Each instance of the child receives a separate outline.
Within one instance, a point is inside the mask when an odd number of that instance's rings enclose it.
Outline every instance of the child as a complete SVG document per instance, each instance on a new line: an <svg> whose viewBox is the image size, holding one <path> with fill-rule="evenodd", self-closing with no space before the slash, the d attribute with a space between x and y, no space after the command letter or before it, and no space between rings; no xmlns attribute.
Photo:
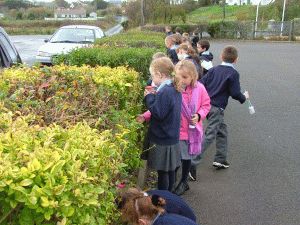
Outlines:
<svg viewBox="0 0 300 225"><path fill-rule="evenodd" d="M132 198L125 202L125 203L121 210L122 217L123 221L133 225L191 225L197 225L195 222L185 217L179 215L166 213L164 209L160 205L160 203L154 201L148 196L137 196L139 197Z"/></svg>
<svg viewBox="0 0 300 225"><path fill-rule="evenodd" d="M154 84L158 87L155 93L153 91L145 89L145 101L147 109L150 111L151 115L150 124L148 134L151 148L149 150L147 162L150 168L157 170L158 176L158 189L172 191L175 180L175 169L180 166L179 135L181 104L182 100L179 87L175 87L172 81L171 75L174 69L174 66L169 58L165 57L154 59L150 66L150 71Z"/></svg>
<svg viewBox="0 0 300 225"><path fill-rule="evenodd" d="M183 89L182 94L182 107L181 114L180 137L180 143L179 141L182 163L182 177L180 182L176 188L174 193L178 195L182 195L185 191L189 190L189 186L187 181L191 166L191 161L194 156L200 153L201 149L201 145L203 133L202 121L204 120L210 109L210 99L207 92L205 88L201 83L197 81L198 75L195 67L192 62L187 60L183 60L178 63L175 67L175 82L180 83Z"/></svg>
<svg viewBox="0 0 300 225"><path fill-rule="evenodd" d="M203 71L202 67L201 67L199 58L196 53L194 49L191 45L182 44L177 48L176 53L177 51L177 56L179 60L180 61L185 59L189 60L193 62L197 70L198 76L198 81L202 77Z"/></svg>
<svg viewBox="0 0 300 225"><path fill-rule="evenodd" d="M136 188L129 188L129 189L120 194L120 197L118 203L118 208L120 211L124 207L125 203L131 199L139 197L148 196L150 197L153 204L157 206L159 206L165 209L167 213L171 213L180 215L188 218L194 221L196 221L196 217L193 211L182 198L168 191L162 190L150 190L146 192L141 191Z"/></svg>
<svg viewBox="0 0 300 225"><path fill-rule="evenodd" d="M210 47L210 43L206 40L202 40L197 43L197 48L201 62L201 64L204 69L204 74L206 74L209 69L213 67L212 61L213 59L213 55L212 53L208 51Z"/></svg>
<svg viewBox="0 0 300 225"><path fill-rule="evenodd" d="M166 36L172 35L173 34L171 26L165 26L165 32Z"/></svg>
<svg viewBox="0 0 300 225"><path fill-rule="evenodd" d="M181 35L182 33L182 29L180 27L176 27L175 30L175 34L177 34Z"/></svg>
<svg viewBox="0 0 300 225"><path fill-rule="evenodd" d="M173 64L176 64L179 60L178 61L176 50L182 42L182 40L181 35L173 34L174 35L167 36L165 39L165 44L167 48L167 53L168 57L172 60Z"/></svg>
<svg viewBox="0 0 300 225"><path fill-rule="evenodd" d="M207 91L211 99L211 108L207 117L208 123L205 133L205 138L202 144L202 153L195 158L192 163L195 167L199 163L201 156L214 140L216 139L216 152L213 164L214 167L219 168L223 168L225 169L229 167L229 163L227 161L227 127L224 121L224 111L228 103L228 99L230 96L234 99L239 101L242 105L249 97L248 93L242 94L240 90L239 73L235 70L234 65L237 61L238 57L237 49L232 46L228 46L223 49L221 56L222 64L211 69L208 72L201 80Z"/></svg>
<svg viewBox="0 0 300 225"><path fill-rule="evenodd" d="M195 30L192 35L191 38L192 46L196 51L197 49L197 44L199 41L199 35L198 30Z"/></svg>

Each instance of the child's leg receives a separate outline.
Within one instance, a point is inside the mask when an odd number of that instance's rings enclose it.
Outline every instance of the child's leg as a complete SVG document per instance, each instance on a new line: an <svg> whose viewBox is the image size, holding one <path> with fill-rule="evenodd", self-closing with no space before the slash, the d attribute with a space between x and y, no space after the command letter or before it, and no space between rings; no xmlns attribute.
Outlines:
<svg viewBox="0 0 300 225"><path fill-rule="evenodd" d="M182 160L182 175L181 182L187 182L189 172L191 168L191 160Z"/></svg>
<svg viewBox="0 0 300 225"><path fill-rule="evenodd" d="M168 171L169 185L168 189L171 193L172 192L175 184L176 175L175 171Z"/></svg>
<svg viewBox="0 0 300 225"><path fill-rule="evenodd" d="M169 173L165 171L159 170L157 171L158 175L158 189L161 190L168 190L169 188ZM175 175L175 170L174 173ZM174 179L175 181L175 178Z"/></svg>
<svg viewBox="0 0 300 225"><path fill-rule="evenodd" d="M199 164L202 157L202 155L213 142L216 138L216 135L220 125L221 119L221 113L223 113L223 112L220 108L212 106L211 105L211 109L207 117L208 123L207 127L205 131L205 137L202 143L202 150L201 154L197 155L196 157L192 159L192 166L196 166Z"/></svg>
<svg viewBox="0 0 300 225"><path fill-rule="evenodd" d="M228 149L227 136L228 135L227 131L227 127L225 123L224 122L224 118L223 116L217 133L216 140L216 149L215 162L219 162L222 163L226 161L227 153ZM223 115L224 117L224 114Z"/></svg>

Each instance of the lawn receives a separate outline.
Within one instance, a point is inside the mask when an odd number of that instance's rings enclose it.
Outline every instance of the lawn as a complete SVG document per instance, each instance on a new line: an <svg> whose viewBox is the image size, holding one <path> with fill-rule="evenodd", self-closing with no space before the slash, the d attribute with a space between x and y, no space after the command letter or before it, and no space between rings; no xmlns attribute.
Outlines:
<svg viewBox="0 0 300 225"><path fill-rule="evenodd" d="M188 14L188 22L192 23L207 22L214 22L219 21L223 19L223 7L221 6L212 6L208 7L202 7L195 10ZM226 6L225 9L225 19L234 21L237 20L254 20L255 18L255 14L256 6L248 5L243 5L241 6Z"/></svg>

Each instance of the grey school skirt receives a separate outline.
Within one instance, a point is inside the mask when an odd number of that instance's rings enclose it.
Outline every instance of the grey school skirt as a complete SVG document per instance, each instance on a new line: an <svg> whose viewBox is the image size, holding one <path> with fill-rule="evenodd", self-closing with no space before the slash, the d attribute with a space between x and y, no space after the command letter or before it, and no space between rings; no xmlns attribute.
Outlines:
<svg viewBox="0 0 300 225"><path fill-rule="evenodd" d="M194 155L190 155L189 152L189 145L187 140L182 140L179 142L181 157L182 160L190 160L194 158Z"/></svg>
<svg viewBox="0 0 300 225"><path fill-rule="evenodd" d="M150 147L151 146L149 150L147 162L149 167L155 170L169 171L173 171L178 167L180 166L181 162L179 143L178 144L172 145L168 145L164 146L155 144L150 144Z"/></svg>

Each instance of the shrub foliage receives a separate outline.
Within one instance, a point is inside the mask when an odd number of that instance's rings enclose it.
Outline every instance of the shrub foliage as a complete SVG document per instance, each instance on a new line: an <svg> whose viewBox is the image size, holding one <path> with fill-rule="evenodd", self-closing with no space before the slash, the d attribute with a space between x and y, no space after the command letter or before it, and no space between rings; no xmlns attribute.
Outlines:
<svg viewBox="0 0 300 225"><path fill-rule="evenodd" d="M125 67L114 68L85 66L81 67L60 65L49 68L14 68L3 71L0 78L0 213L0 224L93 224L116 224L116 211L114 203L115 185L139 165L138 131L139 126L133 118L140 109L140 85L138 73Z"/></svg>

